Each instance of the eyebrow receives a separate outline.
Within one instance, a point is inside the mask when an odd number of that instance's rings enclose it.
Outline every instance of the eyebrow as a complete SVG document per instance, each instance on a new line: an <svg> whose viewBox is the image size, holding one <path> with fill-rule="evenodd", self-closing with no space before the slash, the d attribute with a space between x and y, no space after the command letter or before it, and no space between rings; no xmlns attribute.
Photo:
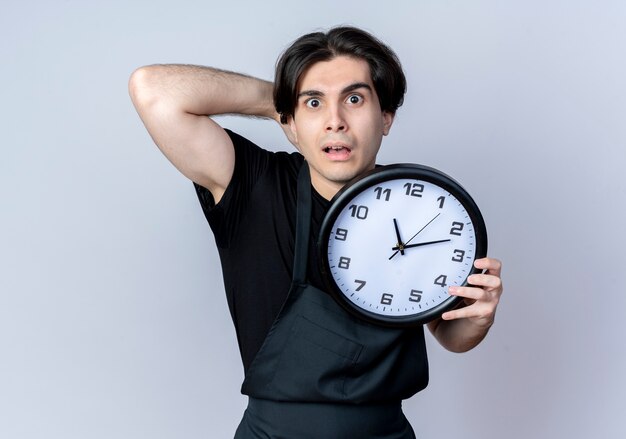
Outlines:
<svg viewBox="0 0 626 439"><path fill-rule="evenodd" d="M341 94L349 93L355 90L363 88L371 91L372 87L368 84L363 82L357 82L352 84L351 84L341 90ZM299 93L298 92L297 99L303 96L315 97L322 96L326 95L322 92L317 90L306 90Z"/></svg>

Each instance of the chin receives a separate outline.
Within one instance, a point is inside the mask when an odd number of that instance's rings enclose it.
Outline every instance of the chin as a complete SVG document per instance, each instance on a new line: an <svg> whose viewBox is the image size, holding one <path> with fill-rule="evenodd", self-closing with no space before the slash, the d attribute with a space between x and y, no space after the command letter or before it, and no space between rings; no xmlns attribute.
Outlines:
<svg viewBox="0 0 626 439"><path fill-rule="evenodd" d="M336 183L344 185L356 177L365 172L365 170L345 169L335 169L327 172L326 177L327 179Z"/></svg>

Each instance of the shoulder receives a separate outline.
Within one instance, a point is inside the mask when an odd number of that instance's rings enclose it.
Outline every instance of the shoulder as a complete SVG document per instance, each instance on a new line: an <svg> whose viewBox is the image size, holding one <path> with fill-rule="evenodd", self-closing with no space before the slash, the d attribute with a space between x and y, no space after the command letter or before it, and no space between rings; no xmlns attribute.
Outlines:
<svg viewBox="0 0 626 439"><path fill-rule="evenodd" d="M263 161L265 165L274 163L280 166L300 166L304 160L302 155L298 152L276 151L272 151L268 149L229 129L224 129L232 140L235 150L239 155L236 159L243 166L249 166L254 164L244 160L247 158L256 158Z"/></svg>
<svg viewBox="0 0 626 439"><path fill-rule="evenodd" d="M225 130L232 140L235 150L235 175L239 182L251 184L255 183L262 179L276 180L278 184L291 180L295 180L298 171L304 161L303 157L299 152L293 151L273 151L261 146L245 137L237 133L227 129Z"/></svg>
<svg viewBox="0 0 626 439"><path fill-rule="evenodd" d="M291 192L295 195L295 183L298 171L304 160L301 154L294 152L288 152L282 151L276 152L265 149L238 133L225 129L233 143L235 151L235 166L231 180L220 200L216 203L210 191L201 185L194 183L195 189L206 218L214 229L226 227L231 230L230 236L234 230L234 225L239 223L252 206L254 211L262 204L268 206L272 204L269 200L286 197L291 199Z"/></svg>

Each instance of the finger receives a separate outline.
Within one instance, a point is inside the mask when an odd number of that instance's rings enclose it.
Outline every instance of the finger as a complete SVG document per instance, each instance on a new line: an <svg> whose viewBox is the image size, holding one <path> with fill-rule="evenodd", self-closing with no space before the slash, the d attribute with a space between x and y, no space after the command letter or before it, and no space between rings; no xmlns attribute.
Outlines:
<svg viewBox="0 0 626 439"><path fill-rule="evenodd" d="M450 311L443 313L441 317L444 320L453 320L474 317L475 315L475 310L473 309L474 305L469 306Z"/></svg>
<svg viewBox="0 0 626 439"><path fill-rule="evenodd" d="M446 312L441 315L442 320L454 320L458 319L465 318L465 316L466 312L461 313L461 309L457 310L455 310ZM464 310L469 307L465 307L467 308L462 308L462 310Z"/></svg>
<svg viewBox="0 0 626 439"><path fill-rule="evenodd" d="M501 261L497 259L485 257L485 258L478 259L474 261L474 266L479 269L488 271L488 274L491 274L500 277L501 273L502 265Z"/></svg>
<svg viewBox="0 0 626 439"><path fill-rule="evenodd" d="M483 289L479 288L471 287L460 287L454 286L449 288L449 294L453 296L463 297L463 298L475 300L481 300L485 297L485 293Z"/></svg>
<svg viewBox="0 0 626 439"><path fill-rule="evenodd" d="M476 301L475 304L443 313L441 317L444 320L452 320L468 318L480 319L486 322L492 322L495 310L495 307L485 304Z"/></svg>
<svg viewBox="0 0 626 439"><path fill-rule="evenodd" d="M497 289L501 287L502 283L500 278L494 275L486 274L475 274L468 277L468 283L474 286L478 286L493 289Z"/></svg>

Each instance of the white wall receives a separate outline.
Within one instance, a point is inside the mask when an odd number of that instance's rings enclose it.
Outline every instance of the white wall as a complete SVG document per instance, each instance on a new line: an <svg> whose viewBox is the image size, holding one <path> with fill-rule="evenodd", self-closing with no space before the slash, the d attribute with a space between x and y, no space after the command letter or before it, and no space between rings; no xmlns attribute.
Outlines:
<svg viewBox="0 0 626 439"><path fill-rule="evenodd" d="M239 392L242 373L213 240L190 183L180 176L152 144L129 100L126 81L135 67L153 63L203 63L271 79L275 60L288 43L304 32L345 22L373 31L397 51L406 69L410 90L381 154L380 163L413 161L437 167L459 179L481 205L490 232L490 254L503 260L505 291L494 330L480 347L465 355L449 354L428 338L432 380L427 390L405 403L406 411L420 438L623 438L626 363L623 270L626 247L625 213L626 116L626 3L619 1L439 1L399 2L348 1L284 2L111 1L2 2L0 23L0 438L231 438L246 402ZM222 123L273 149L289 148L276 125L260 121L224 117Z"/></svg>

